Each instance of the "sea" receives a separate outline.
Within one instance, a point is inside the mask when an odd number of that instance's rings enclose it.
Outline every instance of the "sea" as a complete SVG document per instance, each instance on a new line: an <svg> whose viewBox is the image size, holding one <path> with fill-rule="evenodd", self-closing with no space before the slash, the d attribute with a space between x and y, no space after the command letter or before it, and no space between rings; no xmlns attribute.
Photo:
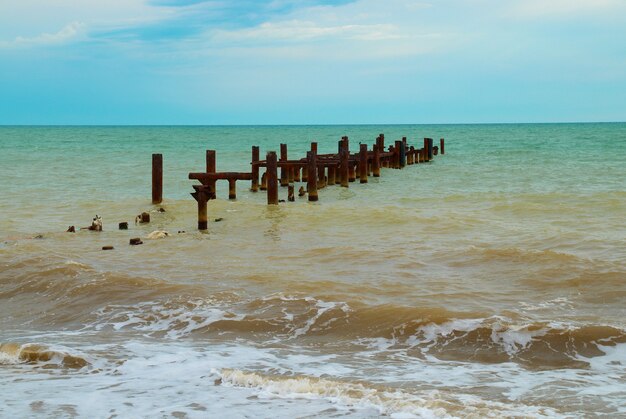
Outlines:
<svg viewBox="0 0 626 419"><path fill-rule="evenodd" d="M0 418L275 418L626 417L626 123L568 124L252 126L0 126ZM371 145L382 132L388 145L403 137L418 149L425 138L445 139L445 151L431 161L398 169L383 168L378 178L320 189L318 203L299 198L268 207L266 192L250 192L250 181L237 181L237 200L228 200L228 182L217 182L217 199L208 202L208 231L197 231L197 207L188 173L205 171L205 150L216 150L217 171L250 171L251 146L259 145L262 157L288 143L289 158L302 158L315 140L320 154L336 152L338 140L347 135L354 153L361 142ZM151 204L151 154L163 153L163 203ZM85 230L97 215L102 218L103 232ZM148 211L152 222L135 224L137 214ZM143 245L129 246L130 238L141 238ZM279 198L286 201L288 188L279 188ZM120 222L129 222L128 230L117 229Z"/></svg>

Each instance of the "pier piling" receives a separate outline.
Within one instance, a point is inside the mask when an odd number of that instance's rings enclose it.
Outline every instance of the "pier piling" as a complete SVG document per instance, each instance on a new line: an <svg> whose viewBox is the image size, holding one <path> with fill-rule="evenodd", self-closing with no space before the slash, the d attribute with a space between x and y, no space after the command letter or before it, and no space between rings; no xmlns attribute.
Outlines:
<svg viewBox="0 0 626 419"><path fill-rule="evenodd" d="M267 167L267 195L268 205L278 205L278 190L277 167L277 156L275 151L268 152L266 157Z"/></svg>
<svg viewBox="0 0 626 419"><path fill-rule="evenodd" d="M316 151L308 151L307 154L307 165L308 179L307 184L308 200L313 202L318 201L317 184L317 176L316 169L317 171L316 160Z"/></svg>
<svg viewBox="0 0 626 419"><path fill-rule="evenodd" d="M160 204L162 201L163 173L163 158L162 154L152 154L152 204Z"/></svg>
<svg viewBox="0 0 626 419"><path fill-rule="evenodd" d="M256 163L260 160L260 151L258 146L252 146L252 166L251 171L252 175L251 186L251 192L257 192L259 188L259 167Z"/></svg>

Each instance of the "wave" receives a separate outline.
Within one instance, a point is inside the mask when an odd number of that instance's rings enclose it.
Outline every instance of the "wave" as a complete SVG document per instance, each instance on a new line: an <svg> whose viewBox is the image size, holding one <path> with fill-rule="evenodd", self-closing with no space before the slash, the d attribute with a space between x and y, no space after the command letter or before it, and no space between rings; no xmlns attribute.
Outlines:
<svg viewBox="0 0 626 419"><path fill-rule="evenodd" d="M25 363L42 365L47 368L56 367L75 369L80 369L90 365L86 358L79 355L69 353L67 350L60 348L55 348L44 345L32 343L27 344L9 343L0 343L0 364L8 365Z"/></svg>
<svg viewBox="0 0 626 419"><path fill-rule="evenodd" d="M215 384L252 389L266 397L274 397L288 399L324 399L347 408L370 409L377 411L379 415L403 418L414 417L425 418L470 416L474 417L513 416L554 417L556 412L551 409L527 406L513 403L503 403L488 401L475 397L460 396L444 394L436 391L424 391L416 394L406 390L378 386L368 383L334 380L323 378L304 376L275 376L235 369L223 369L216 372L219 377Z"/></svg>
<svg viewBox="0 0 626 419"><path fill-rule="evenodd" d="M487 316L481 313L454 312L441 308L396 306L392 305L367 306L354 303L325 301L309 297L286 296L281 293L259 299L231 301L225 305L219 299L171 300L163 302L156 301L135 306L111 305L97 312L98 319L91 327L98 329L124 330L147 335L176 339L209 336L245 338L258 342L272 342L308 344L347 347L355 345L363 349L380 351L403 350L419 357L433 356L442 360L450 360L495 363L514 361L532 368L585 368L590 358L604 355L603 347L626 343L626 331L616 326L606 325L562 323L532 321L521 317Z"/></svg>

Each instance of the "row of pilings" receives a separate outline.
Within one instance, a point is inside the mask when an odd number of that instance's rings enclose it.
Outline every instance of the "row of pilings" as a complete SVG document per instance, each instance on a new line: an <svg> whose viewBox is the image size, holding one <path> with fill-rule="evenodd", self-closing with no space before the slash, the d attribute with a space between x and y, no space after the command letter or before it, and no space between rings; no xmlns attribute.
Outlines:
<svg viewBox="0 0 626 419"><path fill-rule="evenodd" d="M295 201L295 182L306 182L306 189L300 187L299 196L308 195L308 200L314 202L319 200L318 190L334 185L348 187L351 182L367 183L370 176L380 177L382 168L400 169L408 165L430 162L440 152L444 154L444 139L441 137L439 146L433 146L433 138L424 138L423 146L419 148L409 145L406 136L385 148L385 134L380 134L371 148L367 144L359 143L359 152L351 153L348 137L344 136L338 143L337 153L325 154L318 154L317 143L313 142L305 157L289 159L287 144L280 144L280 158L275 151L267 152L265 160L260 160L260 147L251 146L251 172L216 172L216 150L206 150L206 172L190 172L187 178L200 181L199 185L193 185L194 191L192 195L198 204L198 230L206 230L208 226L207 202L216 198L216 182L225 179L229 184L229 199L236 200L236 181L251 181L251 192L266 191L268 205L277 205L279 201L278 191L280 186L288 188L288 201ZM162 202L162 188L163 160L161 154L153 154L152 165L152 203L157 204Z"/></svg>

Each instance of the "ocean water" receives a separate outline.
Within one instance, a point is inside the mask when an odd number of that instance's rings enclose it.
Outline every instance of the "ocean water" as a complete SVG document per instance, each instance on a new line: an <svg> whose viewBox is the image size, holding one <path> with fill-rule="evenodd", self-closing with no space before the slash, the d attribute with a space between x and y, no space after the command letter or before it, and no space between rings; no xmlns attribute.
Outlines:
<svg viewBox="0 0 626 419"><path fill-rule="evenodd" d="M0 417L400 417L626 417L626 123L607 124L436 125L228 127L0 127ZM422 146L424 137L446 138L446 152L427 164L411 165L401 170L383 169L381 177L320 190L317 204L301 199L268 208L265 192L251 193L248 182L237 182L237 201L228 201L227 183L218 183L217 199L209 203L209 231L197 232L197 210L188 173L204 170L206 149L217 150L217 171L249 171L251 145L261 146L261 156L287 142L290 156L303 156L311 141L318 141L320 153L335 151L341 135L349 135L353 151L359 142L371 143L384 132L387 144L405 135L411 145ZM164 155L164 203L151 206L151 153ZM104 231L65 233L69 225L88 226L96 213L103 218ZM133 224L136 214L151 211L151 224ZM164 239L147 239L155 229L171 233ZM143 246L128 246L131 237L142 237ZM121 221L130 222L128 232L116 229ZM286 200L286 188L279 188L280 198Z"/></svg>

